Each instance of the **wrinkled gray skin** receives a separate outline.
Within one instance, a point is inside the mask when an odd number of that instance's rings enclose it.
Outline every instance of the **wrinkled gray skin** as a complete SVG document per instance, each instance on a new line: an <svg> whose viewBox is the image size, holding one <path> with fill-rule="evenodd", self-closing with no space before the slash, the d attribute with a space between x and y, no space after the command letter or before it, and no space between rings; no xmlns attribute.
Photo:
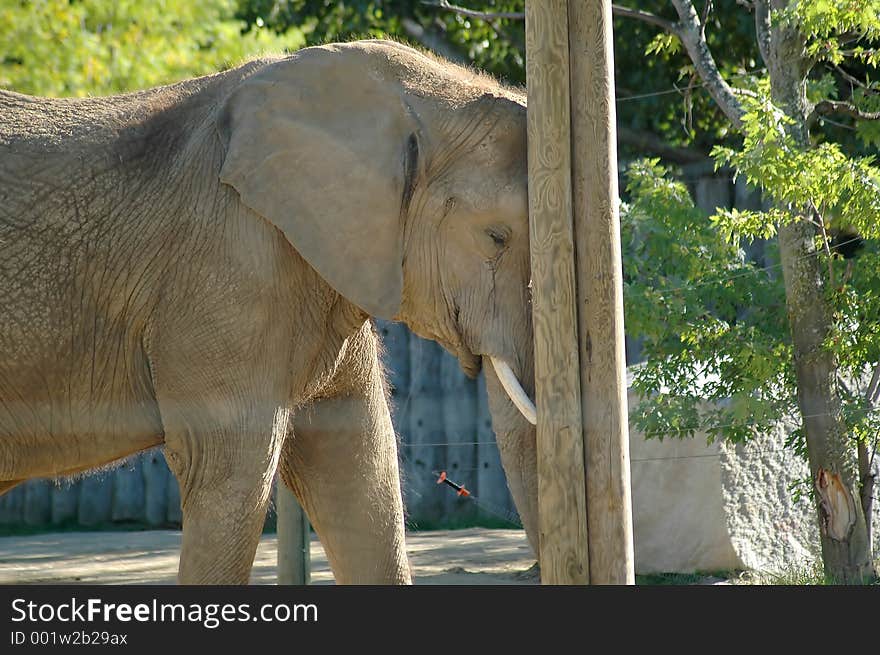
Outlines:
<svg viewBox="0 0 880 655"><path fill-rule="evenodd" d="M36 98L0 91L0 493L28 478L74 474L161 444L180 484L184 532L178 580L184 583L247 583L276 469L300 500L324 545L338 583L409 583L395 438L370 315L398 320L453 352L471 376L489 355L505 359L532 393L524 98L484 78L396 43L368 41L306 49L286 58L263 59L217 75L123 96L74 100ZM534 432L505 396L491 366L486 366L491 412L510 486L534 546L537 526Z"/></svg>

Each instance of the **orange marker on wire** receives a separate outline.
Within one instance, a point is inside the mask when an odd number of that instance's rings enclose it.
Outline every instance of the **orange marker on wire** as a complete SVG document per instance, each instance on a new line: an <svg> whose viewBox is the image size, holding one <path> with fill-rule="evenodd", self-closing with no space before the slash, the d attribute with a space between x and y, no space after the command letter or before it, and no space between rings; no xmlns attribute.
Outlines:
<svg viewBox="0 0 880 655"><path fill-rule="evenodd" d="M437 480L437 484L445 484L451 487L457 491L457 495L463 497L467 497L471 495L469 491L462 485L457 484L448 479L446 471L441 471Z"/></svg>
<svg viewBox="0 0 880 655"><path fill-rule="evenodd" d="M521 528L522 524L517 515L485 501L481 501L462 485L459 485L449 480L446 471L432 471L432 474L438 476L436 484L445 484L456 490L458 496L468 498L478 505L485 511L501 518L515 526Z"/></svg>

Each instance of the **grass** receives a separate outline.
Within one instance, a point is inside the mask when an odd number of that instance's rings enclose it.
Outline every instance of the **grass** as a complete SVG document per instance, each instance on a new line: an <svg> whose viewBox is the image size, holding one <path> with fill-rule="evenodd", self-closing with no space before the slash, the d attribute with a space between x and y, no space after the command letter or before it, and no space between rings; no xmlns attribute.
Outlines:
<svg viewBox="0 0 880 655"><path fill-rule="evenodd" d="M777 571L752 571L746 572L730 581L735 584L756 585L813 586L835 585L835 581L826 576L820 559L796 565L789 565ZM880 585L880 578L866 582L867 585ZM876 559L875 564L875 571L880 571L880 559Z"/></svg>
<svg viewBox="0 0 880 655"><path fill-rule="evenodd" d="M635 575L635 581L636 585L645 586L680 586L703 585L729 579L733 574L730 572L722 571L720 572L697 572L688 574L672 573L664 573L640 575Z"/></svg>
<svg viewBox="0 0 880 655"><path fill-rule="evenodd" d="M797 565L789 565L777 571L752 571L744 574L736 581L741 584L758 585L797 586L812 586L829 584L824 572L823 566L819 560Z"/></svg>

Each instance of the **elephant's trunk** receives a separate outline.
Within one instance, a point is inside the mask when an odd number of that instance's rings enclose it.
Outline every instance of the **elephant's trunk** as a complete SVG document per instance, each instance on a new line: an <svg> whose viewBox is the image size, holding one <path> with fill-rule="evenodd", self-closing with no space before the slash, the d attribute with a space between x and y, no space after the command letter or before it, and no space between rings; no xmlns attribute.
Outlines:
<svg viewBox="0 0 880 655"><path fill-rule="evenodd" d="M489 405L495 434L510 491L534 553L538 557L538 522L537 495L538 491L536 433L534 425L524 417L525 413L515 403L502 378L503 373L498 369L507 369L513 379L523 381L515 383L524 396L528 399L528 389L533 387L531 361L524 362L518 378L508 365L499 367L493 357L493 365L485 367Z"/></svg>

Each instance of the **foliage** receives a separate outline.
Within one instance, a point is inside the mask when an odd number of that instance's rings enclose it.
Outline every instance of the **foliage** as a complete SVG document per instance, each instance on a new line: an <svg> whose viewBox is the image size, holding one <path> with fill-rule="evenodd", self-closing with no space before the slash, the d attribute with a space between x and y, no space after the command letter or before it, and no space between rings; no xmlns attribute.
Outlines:
<svg viewBox="0 0 880 655"><path fill-rule="evenodd" d="M811 144L799 145L787 128L795 122L770 100L768 76L755 76L750 85L753 95L742 95L743 114L739 144L714 147L712 153L719 167L730 167L763 193L771 208L761 211L720 209L710 218L695 210L683 187L665 178L666 171L651 161L631 167L627 191L632 197L621 213L624 235L627 325L645 335L644 351L650 360L636 372L635 387L650 395L639 407L638 424L649 434L692 434L699 429L713 436L739 440L761 432L783 416L795 416L797 392L780 266L757 267L743 258L738 247L759 241L772 262L776 258L770 240L780 225L807 220L818 227L813 256L821 259L831 329L823 346L833 352L838 368L838 392L843 404L843 415L852 438L873 444L880 429L880 415L866 404L865 383L880 360L880 175L875 158L861 155L851 141L835 142L830 133L814 131ZM880 34L880 12L863 13L866 2L834 3L800 1L792 6L785 19L795 21L811 40L832 43L846 30L849 45ZM838 81L825 72L813 77L810 91L813 103L838 96ZM800 452L806 452L800 430L788 442ZM729 400L708 410L699 400L718 400ZM818 66L830 51L815 54ZM848 239L860 248L843 249Z"/></svg>
<svg viewBox="0 0 880 655"><path fill-rule="evenodd" d="M799 147L789 133L784 130L784 124L793 121L772 104L765 84L761 83L763 93L755 98L744 97L743 103L748 110L743 117L743 141L740 149L717 147L712 151L717 162L734 168L752 184L759 187L778 205L813 209L812 219L825 229L831 229L831 216L847 216L847 224L866 238L880 238L880 171L873 164L872 157L848 157L838 144L826 142L809 149ZM775 211L771 214L757 212L754 217L764 219L754 226L741 222L736 225L719 216L718 222L727 236L766 237L774 225L801 219L799 212L782 213Z"/></svg>
<svg viewBox="0 0 880 655"><path fill-rule="evenodd" d="M298 47L303 39L296 29L283 38L266 29L253 29L242 37L244 23L233 18L235 0L205 0L195 3L184 0L163 0L159 2L143 2L136 0L0 0L0 86L28 94L75 96L112 93L158 85L191 76L211 73L239 62L249 55Z"/></svg>
<svg viewBox="0 0 880 655"><path fill-rule="evenodd" d="M781 19L797 26L801 33L809 37L807 51L811 56L838 64L851 57L876 66L880 63L880 50L860 44L848 49L847 45L855 39L877 40L880 35L880 0L795 0L782 12Z"/></svg>
<svg viewBox="0 0 880 655"><path fill-rule="evenodd" d="M649 436L689 436L704 430L710 439L723 438L739 441L768 431L780 418L794 416L796 389L780 265L761 267L747 258L739 244L774 236L777 224L803 219L794 213L719 210L712 218L695 208L683 184L670 179L655 159L634 163L628 170L627 192L632 199L621 207L627 329L642 336L646 362L635 371L634 388L644 397L635 414L636 425ZM827 287L833 314L833 330L826 345L835 352L841 374L845 418L855 438L871 440L880 429L880 415L865 411L863 382L880 357L880 248L875 240L880 236L880 193L877 189L877 172L867 160L846 158L834 145L803 152L790 143L775 143L772 156L761 157L752 152L719 151L772 197L799 206L805 202L840 216L850 216L868 240L856 259L847 261L821 247L815 256L828 259L828 273L837 283ZM762 143L751 130L774 135L760 119L747 117L746 143ZM763 243L766 260L777 261L773 242ZM795 433L792 444L802 450Z"/></svg>
<svg viewBox="0 0 880 655"><path fill-rule="evenodd" d="M745 571L736 576L729 577L730 583L739 585L826 586L843 584L834 580L824 569L821 559L809 557L798 563L793 563L776 570ZM880 585L880 579L867 583L873 585ZM876 560L874 565L876 569L880 569L880 560Z"/></svg>
<svg viewBox="0 0 880 655"><path fill-rule="evenodd" d="M706 430L710 440L722 437L741 440L768 430L777 419L793 410L791 353L784 311L784 290L777 267L762 268L747 258L738 240L722 239L703 211L695 207L684 184L672 180L655 159L633 163L627 172L627 191L633 199L620 208L624 261L624 295L628 331L642 336L646 362L637 368L633 387L645 398L635 411L636 423L648 436L692 436L697 430Z"/></svg>
<svg viewBox="0 0 880 655"><path fill-rule="evenodd" d="M877 79L880 65L880 0L795 0L777 18L795 26L807 39L807 52L819 66L815 66L812 81L815 86L818 80L823 80L826 87L821 98L809 98L815 103L823 98L838 99L840 95L857 109L867 112L880 112L880 84ZM871 152L880 144L880 121L845 120L842 127L831 121L828 125L851 131L861 143L864 151ZM837 140L843 142L851 140L851 135L840 134L838 129ZM833 76L823 71L833 70ZM820 121L820 126L826 127L825 121Z"/></svg>
<svg viewBox="0 0 880 655"><path fill-rule="evenodd" d="M733 578L733 584L758 585L809 586L826 585L833 584L825 574L822 563L820 559L807 559L800 563L787 565L778 570L750 571L743 574L738 578Z"/></svg>
<svg viewBox="0 0 880 655"><path fill-rule="evenodd" d="M673 586L696 585L704 585L715 584L727 581L734 575L734 572L726 571L698 572L691 573L665 573L637 574L635 577L635 584L639 586Z"/></svg>

